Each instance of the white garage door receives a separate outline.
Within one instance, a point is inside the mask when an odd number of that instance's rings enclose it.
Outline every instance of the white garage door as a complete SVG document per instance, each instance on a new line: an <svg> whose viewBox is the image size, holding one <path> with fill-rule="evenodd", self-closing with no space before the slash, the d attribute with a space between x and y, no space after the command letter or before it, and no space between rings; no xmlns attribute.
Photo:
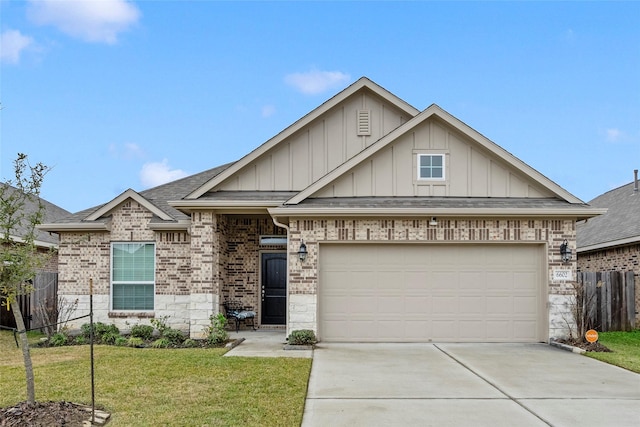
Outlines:
<svg viewBox="0 0 640 427"><path fill-rule="evenodd" d="M540 342L546 339L545 314L546 289L543 283L543 245L473 244L322 244L320 249L319 312L319 338L326 341L377 342Z"/></svg>

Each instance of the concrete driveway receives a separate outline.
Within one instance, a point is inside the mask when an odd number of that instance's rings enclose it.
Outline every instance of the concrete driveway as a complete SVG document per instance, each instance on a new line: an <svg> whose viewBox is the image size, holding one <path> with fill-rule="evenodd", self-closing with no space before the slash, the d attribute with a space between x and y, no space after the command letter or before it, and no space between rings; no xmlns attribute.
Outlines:
<svg viewBox="0 0 640 427"><path fill-rule="evenodd" d="M640 375L576 354L542 344L321 344L315 351L302 426L544 426L640 426Z"/></svg>

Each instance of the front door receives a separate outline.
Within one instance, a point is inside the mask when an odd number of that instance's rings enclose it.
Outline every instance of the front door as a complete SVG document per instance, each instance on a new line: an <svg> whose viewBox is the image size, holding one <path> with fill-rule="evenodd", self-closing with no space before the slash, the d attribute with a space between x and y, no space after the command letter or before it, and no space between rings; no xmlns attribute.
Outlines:
<svg viewBox="0 0 640 427"><path fill-rule="evenodd" d="M283 252L281 253L262 253L261 256L261 324L266 325L284 325L286 322L286 286L287 254Z"/></svg>

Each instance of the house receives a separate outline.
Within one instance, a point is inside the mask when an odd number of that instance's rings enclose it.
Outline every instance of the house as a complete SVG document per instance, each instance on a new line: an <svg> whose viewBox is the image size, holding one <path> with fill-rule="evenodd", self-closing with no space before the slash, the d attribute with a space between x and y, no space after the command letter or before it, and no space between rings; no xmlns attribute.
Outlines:
<svg viewBox="0 0 640 427"><path fill-rule="evenodd" d="M88 310L89 281L93 281L95 320L124 325L168 315L170 324L198 337L225 300L239 300L256 311L259 326L314 330L323 341L416 342L444 341L541 342L565 333L566 304L572 292L576 260L561 261L560 246L565 241L575 249L576 222L602 214L605 210L592 208L458 119L434 104L421 112L364 76L238 161L142 192L129 190L105 204L41 227L60 234L60 292L81 302L78 316Z"/></svg>
<svg viewBox="0 0 640 427"><path fill-rule="evenodd" d="M37 315L39 307L43 304L49 309L54 309L57 302L56 292L57 288L57 273L58 261L56 249L58 245L58 235L42 230L36 230L34 243L40 252L49 252L54 249L47 263L38 274L34 281L34 291L31 295L21 296L19 300L27 328L36 328L44 325L45 320ZM60 207L41 198L39 202L44 206L43 222L53 222L72 214ZM12 312L8 311L6 305L0 304L0 326L15 328L15 320ZM10 233L10 239L15 242L22 242L26 232L26 224L22 224L13 228ZM25 214L35 213L38 208L38 201L26 199L24 207ZM2 193L8 197L14 192L19 190L5 183L0 183L2 187Z"/></svg>
<svg viewBox="0 0 640 427"><path fill-rule="evenodd" d="M635 305L636 319L640 320L640 288L640 220L640 196L638 180L638 171L634 170L634 180L630 183L602 194L588 203L594 207L608 209L607 214L577 224L577 263L579 271L633 271L635 286Z"/></svg>

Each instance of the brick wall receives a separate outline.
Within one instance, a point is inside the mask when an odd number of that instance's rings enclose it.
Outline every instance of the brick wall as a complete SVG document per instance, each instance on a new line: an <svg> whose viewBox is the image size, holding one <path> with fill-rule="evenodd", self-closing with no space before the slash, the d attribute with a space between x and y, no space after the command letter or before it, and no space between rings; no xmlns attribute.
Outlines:
<svg viewBox="0 0 640 427"><path fill-rule="evenodd" d="M550 336L560 336L564 334L567 305L574 292L573 282L569 281L554 282L552 278L554 269L570 269L575 282L576 263L574 259L568 264L562 263L559 251L560 244L566 239L571 248L575 248L575 224L574 220L506 219L472 219L438 218L438 226L429 226L429 219L351 219L347 218L330 220L297 218L290 221L289 257L295 257L302 238L307 246L308 256L304 263L292 262L289 268L289 329L297 329L308 328L317 330L315 310L318 282L318 251L319 243L325 241L353 241L400 242L404 241L441 242L465 241L470 242L534 242L547 244ZM295 307L300 307L300 312L295 312Z"/></svg>

